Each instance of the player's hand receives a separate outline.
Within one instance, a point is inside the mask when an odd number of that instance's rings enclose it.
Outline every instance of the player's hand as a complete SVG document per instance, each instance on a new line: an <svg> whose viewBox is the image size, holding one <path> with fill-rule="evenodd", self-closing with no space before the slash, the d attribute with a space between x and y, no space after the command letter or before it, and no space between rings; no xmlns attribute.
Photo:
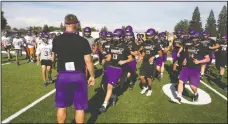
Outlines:
<svg viewBox="0 0 228 124"><path fill-rule="evenodd" d="M185 60L184 58L183 65L185 66L187 62L186 58Z"/></svg>
<svg viewBox="0 0 228 124"><path fill-rule="evenodd" d="M94 86L95 84L95 78L94 77L90 77L88 81L88 85L90 86Z"/></svg>
<svg viewBox="0 0 228 124"><path fill-rule="evenodd" d="M153 63L155 57L154 56L149 59L149 63Z"/></svg>
<svg viewBox="0 0 228 124"><path fill-rule="evenodd" d="M196 64L200 64L200 61L196 59L195 59L192 61Z"/></svg>
<svg viewBox="0 0 228 124"><path fill-rule="evenodd" d="M212 49L211 45L210 47L209 45L209 49Z"/></svg>
<svg viewBox="0 0 228 124"><path fill-rule="evenodd" d="M102 61L102 65L104 65L106 61L103 59Z"/></svg>
<svg viewBox="0 0 228 124"><path fill-rule="evenodd" d="M177 57L180 57L180 53L177 53Z"/></svg>
<svg viewBox="0 0 228 124"><path fill-rule="evenodd" d="M126 61L125 60L121 60L117 63L120 65L122 65L126 63Z"/></svg>

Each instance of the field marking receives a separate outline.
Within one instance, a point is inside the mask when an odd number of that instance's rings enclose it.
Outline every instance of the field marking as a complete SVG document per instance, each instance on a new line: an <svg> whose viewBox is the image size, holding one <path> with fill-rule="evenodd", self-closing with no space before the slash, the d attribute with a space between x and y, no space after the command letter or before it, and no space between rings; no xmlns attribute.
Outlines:
<svg viewBox="0 0 228 124"><path fill-rule="evenodd" d="M34 106L40 102L54 93L55 93L56 89L53 90L43 96L32 103L25 107L20 110L14 114L10 116L6 119L1 122L3 123L9 123L9 122L23 113Z"/></svg>
<svg viewBox="0 0 228 124"><path fill-rule="evenodd" d="M214 89L210 86L201 80L199 81L211 90L221 97L227 101L227 97L226 97L220 93L216 90Z"/></svg>
<svg viewBox="0 0 228 124"><path fill-rule="evenodd" d="M25 107L20 110L14 114L10 116L6 119L1 122L2 123L9 123L9 122L23 113L37 104L51 95L56 92L56 89L55 89L51 91L38 99L32 103Z"/></svg>
<svg viewBox="0 0 228 124"><path fill-rule="evenodd" d="M8 63L0 64L3 65L12 64L9 62Z"/></svg>

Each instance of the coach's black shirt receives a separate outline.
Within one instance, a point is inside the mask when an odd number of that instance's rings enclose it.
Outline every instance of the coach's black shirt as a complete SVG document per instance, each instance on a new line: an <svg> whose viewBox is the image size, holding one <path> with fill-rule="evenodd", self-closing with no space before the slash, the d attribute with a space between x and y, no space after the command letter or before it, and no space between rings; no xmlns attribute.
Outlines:
<svg viewBox="0 0 228 124"><path fill-rule="evenodd" d="M85 66L84 55L87 55L92 53L89 43L86 39L82 37L77 34L73 33L63 33L63 34L56 37L53 41L53 45L52 52L54 52L58 57L58 71L65 71L65 63L68 62L74 62L75 70L85 72Z"/></svg>

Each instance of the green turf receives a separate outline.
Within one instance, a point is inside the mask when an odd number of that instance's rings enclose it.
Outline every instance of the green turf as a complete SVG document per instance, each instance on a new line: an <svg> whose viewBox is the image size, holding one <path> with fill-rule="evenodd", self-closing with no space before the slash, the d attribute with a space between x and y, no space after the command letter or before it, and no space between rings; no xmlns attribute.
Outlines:
<svg viewBox="0 0 228 124"><path fill-rule="evenodd" d="M102 75L96 79L96 85L93 87L89 87L89 108L86 112L86 122L107 123L128 123L132 122L137 123L163 123L167 122L172 123L227 123L227 101L223 99L202 84L201 83L200 88L207 92L212 99L212 103L205 105L200 106L184 104L179 105L175 104L169 102L169 98L163 93L162 86L170 82L169 77L166 70L164 78L160 83L156 79L153 83L153 91L152 96L148 97L140 94L141 89L139 87L137 82L133 90L127 90L124 94L120 96L116 106L115 107L111 107L104 113L96 117L95 108L100 107L104 99L104 94L101 92L95 92L94 90L98 87L101 80ZM24 107L35 100L53 89L54 85L44 88L41 78L41 69L34 64L25 64L17 69L15 65L11 64L2 66L3 70L2 71L2 105L3 115L2 119L4 119L15 112ZM55 93L10 122L14 123L56 123L56 110L54 106L54 99ZM74 112L73 107L68 109L68 117L66 122L71 122L74 117ZM225 94L223 90L216 85L212 85L205 81L206 83L211 85L215 89L219 91L220 93ZM167 64L171 64L168 61ZM15 103L18 103L16 107ZM140 67L139 63L137 66Z"/></svg>

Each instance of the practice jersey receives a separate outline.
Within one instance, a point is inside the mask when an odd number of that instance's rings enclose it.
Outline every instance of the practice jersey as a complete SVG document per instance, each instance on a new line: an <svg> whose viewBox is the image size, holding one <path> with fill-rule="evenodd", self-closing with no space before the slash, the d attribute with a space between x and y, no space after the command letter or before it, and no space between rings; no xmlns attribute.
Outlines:
<svg viewBox="0 0 228 124"><path fill-rule="evenodd" d="M218 51L219 55L226 57L225 56L227 57L227 41L223 40L219 40L218 43L220 47L219 46Z"/></svg>
<svg viewBox="0 0 228 124"><path fill-rule="evenodd" d="M161 50L160 44L154 41L146 40L143 44L143 50L145 54L143 58L143 61L148 61L150 57L151 58L153 56L155 56L159 50Z"/></svg>
<svg viewBox="0 0 228 124"><path fill-rule="evenodd" d="M53 39L48 39L48 44L52 45Z"/></svg>
<svg viewBox="0 0 228 124"><path fill-rule="evenodd" d="M94 41L95 39L91 37L87 38L89 37L83 37L88 40L89 44L91 49L93 49Z"/></svg>
<svg viewBox="0 0 228 124"><path fill-rule="evenodd" d="M189 67L200 67L200 64L196 64L192 61L194 61L194 59L200 60L202 56L203 57L207 55L209 55L209 50L206 48L201 45L203 44L197 44L199 45L194 45L186 47L184 53L185 56L187 61L186 66Z"/></svg>
<svg viewBox="0 0 228 124"><path fill-rule="evenodd" d="M21 49L21 47L23 44L23 39L21 38L15 38L14 37L13 42L14 49Z"/></svg>
<svg viewBox="0 0 228 124"><path fill-rule="evenodd" d="M203 47L207 48L209 51L210 52L212 52L212 50L208 48L214 46L215 45L215 41L211 39L208 40L204 40L199 43L201 43Z"/></svg>
<svg viewBox="0 0 228 124"><path fill-rule="evenodd" d="M169 41L167 40L161 40L160 45L160 46L162 50L163 51L165 51L163 50L169 46Z"/></svg>
<svg viewBox="0 0 228 124"><path fill-rule="evenodd" d="M26 36L24 37L26 41L26 43L28 48L34 48L35 46L35 40L33 36Z"/></svg>
<svg viewBox="0 0 228 124"><path fill-rule="evenodd" d="M105 42L102 46L103 52L102 53L104 56L108 54L107 53L110 51L111 43L112 42Z"/></svg>
<svg viewBox="0 0 228 124"><path fill-rule="evenodd" d="M110 52L109 50L108 54L111 54L111 58L110 65L117 67L123 67L117 63L121 60L127 60L129 55L131 55L129 50L124 43L121 43L117 45L111 44L110 48Z"/></svg>
<svg viewBox="0 0 228 124"><path fill-rule="evenodd" d="M180 38L175 38L173 41L173 46L175 51L179 51L180 47L178 47L178 45L182 46L183 42L184 41Z"/></svg>
<svg viewBox="0 0 228 124"><path fill-rule="evenodd" d="M131 41L127 42L125 42L125 44L128 48L130 52L138 51L139 49L139 48L135 42ZM135 58L134 54L133 56L132 54L133 58Z"/></svg>
<svg viewBox="0 0 228 124"><path fill-rule="evenodd" d="M98 46L102 46L106 41L107 43L107 41L100 38L98 38L94 40L94 43L98 45Z"/></svg>
<svg viewBox="0 0 228 124"><path fill-rule="evenodd" d="M12 38L11 37L7 37L3 36L2 39L2 44L4 47L9 46L10 46L12 42Z"/></svg>
<svg viewBox="0 0 228 124"><path fill-rule="evenodd" d="M39 37L37 37L36 40L37 47L42 44L43 40Z"/></svg>
<svg viewBox="0 0 228 124"><path fill-rule="evenodd" d="M37 55L40 54L40 60L51 60L52 45L50 44L43 43L40 45L39 46L37 49L36 53Z"/></svg>

